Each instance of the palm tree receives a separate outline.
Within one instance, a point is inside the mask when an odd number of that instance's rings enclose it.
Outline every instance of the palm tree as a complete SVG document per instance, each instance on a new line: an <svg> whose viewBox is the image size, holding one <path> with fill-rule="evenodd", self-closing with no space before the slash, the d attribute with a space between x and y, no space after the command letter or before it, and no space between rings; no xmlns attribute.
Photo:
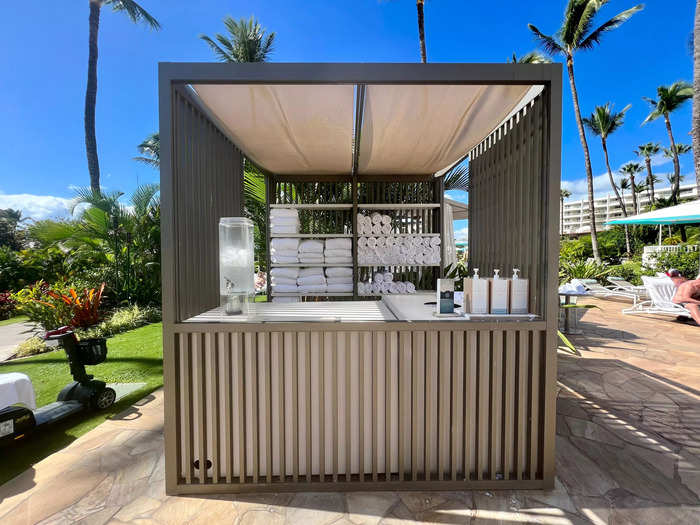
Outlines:
<svg viewBox="0 0 700 525"><path fill-rule="evenodd" d="M580 141L583 149L588 189L589 210L591 215L591 238L594 259L600 264L601 260L599 252L595 219L593 177L589 151L581 116L574 74L574 54L579 51L592 50L599 42L604 33L611 31L618 27L631 17L635 13L644 8L641 4L622 12L592 30L593 21L595 17L606 2L602 0L569 0L560 29L553 35L546 35L532 24L528 24L529 28L543 47L546 52L552 56L560 55L565 58L572 95L574 111L577 123Z"/></svg>
<svg viewBox="0 0 700 525"><path fill-rule="evenodd" d="M138 151L143 155L132 158L134 160L148 164L159 169L160 163L160 146L159 133L155 132L144 139L137 147Z"/></svg>
<svg viewBox="0 0 700 525"><path fill-rule="evenodd" d="M444 176L444 191L456 190L469 191L469 176L468 167L463 164L459 164L448 171Z"/></svg>
<svg viewBox="0 0 700 525"><path fill-rule="evenodd" d="M588 117L582 119L585 126L595 135L600 137L610 184L622 209L625 216L626 216L625 204L621 198L614 180L610 166L607 145L607 140L609 136L621 127L624 121L624 115L631 105L627 105L619 112L614 112L609 101L603 106L597 106L592 114Z"/></svg>
<svg viewBox="0 0 700 525"><path fill-rule="evenodd" d="M636 184L632 187L633 193L635 197L635 201L637 202L638 208L635 213L641 213L641 205L638 203L640 202L639 195L647 191L648 191L648 184L645 182L640 182L642 183Z"/></svg>
<svg viewBox="0 0 700 525"><path fill-rule="evenodd" d="M696 194L700 197L700 0L697 1L694 24L693 48L694 54L693 102L692 125L692 141L694 153L694 162L696 182Z"/></svg>
<svg viewBox="0 0 700 525"><path fill-rule="evenodd" d="M651 105L652 109L651 113L644 120L643 124L653 121L663 116L670 142L670 148L673 152L674 177L674 181L672 185L672 198L675 204L678 202L678 195L680 180L680 165L676 148L669 115L674 111L678 109L688 100L692 98L693 94L693 89L691 85L683 81L678 81L669 86L659 86L657 89L657 99L643 98Z"/></svg>
<svg viewBox="0 0 700 525"><path fill-rule="evenodd" d="M276 36L274 32L268 33L252 15L247 21L242 18L238 21L234 20L231 16L227 16L222 20L230 36L221 35L217 33L214 37L218 43L211 38L203 34L198 37L206 42L222 62L265 62L273 51L273 44Z"/></svg>
<svg viewBox="0 0 700 525"><path fill-rule="evenodd" d="M564 199L571 197L571 193L568 189L561 188L560 191L560 232L562 236L564 232Z"/></svg>
<svg viewBox="0 0 700 525"><path fill-rule="evenodd" d="M619 171L624 174L629 178L630 188L632 189L633 207L635 214L639 212L639 209L637 201L637 195L634 189L636 187L635 176L639 173L645 170L639 163L635 162L628 162L621 167Z"/></svg>
<svg viewBox="0 0 700 525"><path fill-rule="evenodd" d="M674 155L678 155L679 157L692 151L692 147L690 145L681 143L676 143L674 148L663 148L663 156L670 159L674 159Z"/></svg>
<svg viewBox="0 0 700 525"><path fill-rule="evenodd" d="M652 174L651 157L659 153L661 144L649 142L641 145L634 151L637 156L645 158L644 159L647 171L647 183L649 184L650 192L650 201L653 206L655 203L655 189L654 184L660 180Z"/></svg>
<svg viewBox="0 0 700 525"><path fill-rule="evenodd" d="M421 63L427 63L427 58L425 38L424 23L424 0L416 0L417 14L418 28L420 48Z"/></svg>
<svg viewBox="0 0 700 525"><path fill-rule="evenodd" d="M134 23L143 22L155 30L160 28L159 22L134 0L89 0L89 45L87 82L85 99L84 120L86 152L90 181L90 186L93 192L100 192L100 173L95 126L95 115L97 92L98 31L102 6L111 6L113 11L125 13Z"/></svg>
<svg viewBox="0 0 700 525"><path fill-rule="evenodd" d="M552 61L550 57L548 57L536 50L529 52L524 55L517 57L516 53L513 53L510 63L531 64L536 64L551 63Z"/></svg>

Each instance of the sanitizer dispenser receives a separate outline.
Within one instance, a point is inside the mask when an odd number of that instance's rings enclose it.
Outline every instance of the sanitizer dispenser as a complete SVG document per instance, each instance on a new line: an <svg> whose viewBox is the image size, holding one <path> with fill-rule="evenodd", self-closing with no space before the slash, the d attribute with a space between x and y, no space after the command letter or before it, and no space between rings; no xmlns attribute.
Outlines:
<svg viewBox="0 0 700 525"><path fill-rule="evenodd" d="M500 270L495 268L493 278L489 279L490 285L490 314L508 314L508 303L509 297L508 288L509 280L500 278Z"/></svg>
<svg viewBox="0 0 700 525"><path fill-rule="evenodd" d="M464 278L463 285L464 294L463 295L463 309L466 314L489 314L489 284L487 279L483 279L479 277L479 268L473 268L473 278Z"/></svg>
<svg viewBox="0 0 700 525"><path fill-rule="evenodd" d="M529 280L527 279L520 278L518 268L514 268L512 277L510 281L510 314L528 314L529 284Z"/></svg>

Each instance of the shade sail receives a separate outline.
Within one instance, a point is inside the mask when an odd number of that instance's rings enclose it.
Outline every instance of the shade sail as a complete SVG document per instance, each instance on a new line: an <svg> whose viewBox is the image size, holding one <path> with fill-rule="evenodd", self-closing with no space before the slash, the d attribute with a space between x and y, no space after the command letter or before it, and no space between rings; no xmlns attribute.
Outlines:
<svg viewBox="0 0 700 525"><path fill-rule="evenodd" d="M649 224L653 225L666 224L691 224L700 223L700 200L683 203L678 205L631 216L624 218L611 220L606 223L611 225L624 224Z"/></svg>
<svg viewBox="0 0 700 525"><path fill-rule="evenodd" d="M253 162L272 173L279 174L350 174L352 164L353 117L354 113L354 85L228 85L196 84L192 86L204 104L228 129L235 143Z"/></svg>
<svg viewBox="0 0 700 525"><path fill-rule="evenodd" d="M532 86L526 85L371 85L366 87L365 104L359 154L359 174L433 174L457 162L493 130L523 98Z"/></svg>

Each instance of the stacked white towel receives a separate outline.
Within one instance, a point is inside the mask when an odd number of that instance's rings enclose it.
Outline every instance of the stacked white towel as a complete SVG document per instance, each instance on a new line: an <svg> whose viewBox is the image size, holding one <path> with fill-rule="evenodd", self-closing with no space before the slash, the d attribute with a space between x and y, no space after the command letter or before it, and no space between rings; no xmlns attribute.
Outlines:
<svg viewBox="0 0 700 525"><path fill-rule="evenodd" d="M386 236L391 234L391 223L392 219L389 215L385 215L375 212L368 216L360 212L357 216L358 234L361 236L377 236L381 235Z"/></svg>
<svg viewBox="0 0 700 525"><path fill-rule="evenodd" d="M295 234L299 233L300 223L297 209L291 208L272 208L270 211L270 227L272 235L287 234Z"/></svg>
<svg viewBox="0 0 700 525"><path fill-rule="evenodd" d="M394 281L394 275L390 272L378 272L373 275L372 281L358 282L358 295L365 295L403 294L412 294L416 292L415 284L407 281Z"/></svg>
<svg viewBox="0 0 700 525"><path fill-rule="evenodd" d="M324 259L327 264L352 264L352 241L348 238L330 238L325 241Z"/></svg>
<svg viewBox="0 0 700 525"><path fill-rule="evenodd" d="M273 294L278 293L298 293L297 279L299 274L299 268L283 268L272 268L270 271L270 281Z"/></svg>
<svg viewBox="0 0 700 525"><path fill-rule="evenodd" d="M322 293L326 292L327 286L325 275L323 269L319 267L312 267L300 269L297 281L298 289L300 293Z"/></svg>
<svg viewBox="0 0 700 525"><path fill-rule="evenodd" d="M310 239L302 241L299 245L299 263L317 264L321 264L325 261L323 257L324 243L322 240Z"/></svg>
<svg viewBox="0 0 700 525"><path fill-rule="evenodd" d="M353 291L353 269L350 267L330 267L325 270L327 286L327 291L339 293L340 292L348 293Z"/></svg>
<svg viewBox="0 0 700 525"><path fill-rule="evenodd" d="M298 254L299 238L276 238L271 241L270 247L271 251L271 260L275 263L299 263Z"/></svg>
<svg viewBox="0 0 700 525"><path fill-rule="evenodd" d="M358 238L358 263L366 265L418 265L425 264L438 265L440 261L440 236L413 235L381 237L367 236Z"/></svg>

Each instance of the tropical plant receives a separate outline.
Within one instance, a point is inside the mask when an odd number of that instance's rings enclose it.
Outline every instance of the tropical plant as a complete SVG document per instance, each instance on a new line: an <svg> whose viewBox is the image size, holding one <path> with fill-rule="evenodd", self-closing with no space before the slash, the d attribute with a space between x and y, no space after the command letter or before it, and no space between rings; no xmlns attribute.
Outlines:
<svg viewBox="0 0 700 525"><path fill-rule="evenodd" d="M420 49L421 63L427 63L427 57L425 37L424 24L424 4L425 0L416 0L417 14L418 29Z"/></svg>
<svg viewBox="0 0 700 525"><path fill-rule="evenodd" d="M600 136L606 166L610 184L622 211L624 217L627 217L627 211L625 202L621 197L616 184L610 167L607 143L609 136L621 127L624 121L625 114L631 105L625 106L621 111L617 112L613 111L610 101L603 106L596 106L592 114L588 117L582 119L585 126L595 135ZM631 253L628 226L624 225L627 253Z"/></svg>
<svg viewBox="0 0 700 525"><path fill-rule="evenodd" d="M634 214L639 213L639 208L637 198L637 194L634 190L636 186L636 181L635 179L636 175L645 170L639 163L635 162L628 162L621 167L619 171L628 177L630 185L630 189L632 189L632 194Z"/></svg>
<svg viewBox="0 0 700 525"><path fill-rule="evenodd" d="M550 63L552 62L551 58L546 56L537 50L535 50L518 57L514 52L511 59L511 63L530 64L537 64Z"/></svg>
<svg viewBox="0 0 700 525"><path fill-rule="evenodd" d="M694 154L694 162L696 185L696 195L700 195L700 0L697 0L695 12L693 40L694 71L693 84L692 134L692 143Z"/></svg>
<svg viewBox="0 0 700 525"><path fill-rule="evenodd" d="M11 293L7 292L2 292L0 295L0 320L4 320L9 318L14 310L16 306L16 302L12 297Z"/></svg>
<svg viewBox="0 0 700 525"><path fill-rule="evenodd" d="M44 330L51 330L62 326L69 325L73 316L71 307L63 302L50 296L51 287L45 281L38 281L37 283L12 294L12 298L16 303L18 312L28 317L30 321L36 324ZM54 285L54 291L58 289L63 292L57 285Z"/></svg>
<svg viewBox="0 0 700 525"><path fill-rule="evenodd" d="M559 279L560 283L565 283L575 279L593 279L600 280L611 272L608 266L599 264L594 261L586 261L581 259L577 260L560 260L559 267Z"/></svg>
<svg viewBox="0 0 700 525"><path fill-rule="evenodd" d="M148 164L154 167L160 167L160 144L159 133L155 132L150 135L139 144L137 148L141 155L133 158L136 161Z"/></svg>
<svg viewBox="0 0 700 525"><path fill-rule="evenodd" d="M17 251L22 247L23 241L22 232L18 231L18 227L23 220L21 210L17 210L10 208L5 209L0 209L0 247L5 246Z"/></svg>
<svg viewBox="0 0 700 525"><path fill-rule="evenodd" d="M463 286L464 278L469 277L468 272L468 268L465 262L461 261L454 264L448 265L445 269L445 274L446 278L453 279L455 280L455 291L463 291Z"/></svg>
<svg viewBox="0 0 700 525"><path fill-rule="evenodd" d="M590 155L580 110L574 72L574 55L579 51L591 50L599 43L604 33L614 30L643 8L643 5L638 5L620 13L593 29L593 22L600 10L607 2L603 0L569 0L564 15L562 25L554 35L546 35L531 23L528 26L545 51L552 56L562 55L565 59L572 94L573 106L581 144L583 149L588 190L589 212L591 217L595 217L593 178ZM591 238L594 258L597 262L601 261L598 245L598 241L595 220L591 220Z"/></svg>
<svg viewBox="0 0 700 525"><path fill-rule="evenodd" d="M653 175L652 168L651 157L659 153L660 149L660 144L658 143L649 142L639 146L635 151L635 154L644 159L647 172L647 182L650 188L650 201L653 206L655 202L655 188L654 184L660 180Z"/></svg>
<svg viewBox="0 0 700 525"><path fill-rule="evenodd" d="M228 36L218 33L212 38L202 34L198 37L206 42L221 62L265 62L273 51L273 46L276 36L274 32L268 33L252 15L248 20L242 18L237 21L230 16L226 16L223 20L224 26L228 32Z"/></svg>
<svg viewBox="0 0 700 525"><path fill-rule="evenodd" d="M642 208L640 203L641 199L640 199L639 195L649 190L649 185L645 182L636 183L632 188L634 195L635 195L638 207L637 212L638 213L642 211Z"/></svg>
<svg viewBox="0 0 700 525"><path fill-rule="evenodd" d="M690 145L681 143L676 143L674 148L669 148L663 147L663 156L666 158L673 159L675 154L679 156L679 157L692 151L692 147Z"/></svg>
<svg viewBox="0 0 700 525"><path fill-rule="evenodd" d="M70 325L74 327L85 328L92 326L98 323L100 319L99 310L105 285L104 281L97 290L93 288L89 289L85 288L80 294L74 288L70 288L67 293L51 290L47 291L47 295L56 301L61 301L71 309L72 315ZM55 306L49 303L44 303L47 307L55 308Z"/></svg>
<svg viewBox="0 0 700 525"><path fill-rule="evenodd" d="M88 167L90 178L90 186L94 192L100 192L100 173L95 126L95 113L97 93L98 33L102 6L110 6L113 11L126 14L133 23L143 22L151 28L156 30L160 28L159 22L134 0L89 0L89 45L87 82L85 100L84 120L86 151Z"/></svg>
<svg viewBox="0 0 700 525"><path fill-rule="evenodd" d="M568 190L560 187L560 231L562 235L564 232L564 200L570 197L572 193Z"/></svg>
<svg viewBox="0 0 700 525"><path fill-rule="evenodd" d="M665 271L671 268L678 269L684 277L692 279L700 274L699 260L697 251L676 251L672 252L658 252L652 255L653 266L648 273L652 274L657 271Z"/></svg>
<svg viewBox="0 0 700 525"><path fill-rule="evenodd" d="M459 164L448 171L444 176L444 191L456 190L469 191L469 171L467 166L463 164Z"/></svg>
<svg viewBox="0 0 700 525"><path fill-rule="evenodd" d="M643 122L643 124L653 121L663 116L666 127L668 133L674 168L674 181L672 185L672 198L675 204L678 202L678 197L680 182L680 164L677 150L670 119L670 114L678 109L688 100L692 98L693 94L693 89L691 85L683 81L678 81L669 86L659 86L657 89L657 95L656 99L643 97L650 105L652 110Z"/></svg>

